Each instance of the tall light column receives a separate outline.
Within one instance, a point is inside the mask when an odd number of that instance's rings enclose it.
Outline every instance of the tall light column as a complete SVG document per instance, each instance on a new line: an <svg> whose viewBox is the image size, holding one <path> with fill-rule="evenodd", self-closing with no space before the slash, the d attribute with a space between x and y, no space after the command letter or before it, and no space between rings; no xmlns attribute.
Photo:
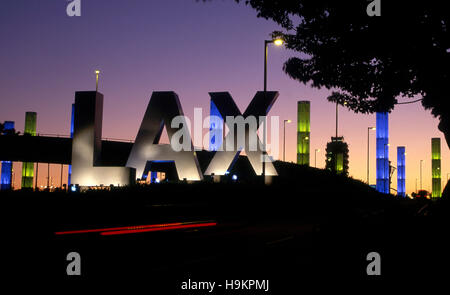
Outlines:
<svg viewBox="0 0 450 295"><path fill-rule="evenodd" d="M380 192L388 194L390 193L389 190L389 121L387 112L377 112L376 115L376 189Z"/></svg>
<svg viewBox="0 0 450 295"><path fill-rule="evenodd" d="M432 198L438 198L442 196L441 185L441 142L440 138L432 138L431 140L432 152Z"/></svg>
<svg viewBox="0 0 450 295"><path fill-rule="evenodd" d="M34 168L34 163L30 162L23 162L22 171L22 188L33 188ZM26 112L25 122L24 135L25 136L36 136L36 131L37 113L35 112Z"/></svg>
<svg viewBox="0 0 450 295"><path fill-rule="evenodd" d="M400 146L398 147L397 148L397 194L404 197L406 193L405 176L405 155L406 155L404 146Z"/></svg>
<svg viewBox="0 0 450 295"><path fill-rule="evenodd" d="M0 186L0 190L8 190L12 188L12 161L2 161L1 164L1 169ZM5 121L4 124L4 130L6 131L10 130L14 130L14 122L12 121Z"/></svg>
<svg viewBox="0 0 450 295"><path fill-rule="evenodd" d="M298 104L297 129L297 164L304 165L309 165L310 151L310 101L299 101Z"/></svg>

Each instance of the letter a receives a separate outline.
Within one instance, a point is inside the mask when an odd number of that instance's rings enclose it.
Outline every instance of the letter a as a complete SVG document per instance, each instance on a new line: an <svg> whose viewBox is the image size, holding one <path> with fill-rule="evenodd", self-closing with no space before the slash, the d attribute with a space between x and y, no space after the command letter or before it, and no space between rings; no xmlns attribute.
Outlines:
<svg viewBox="0 0 450 295"><path fill-rule="evenodd" d="M66 9L66 12L69 17L77 16L81 16L81 0L74 0L70 3L69 3Z"/></svg>
<svg viewBox="0 0 450 295"><path fill-rule="evenodd" d="M197 181L203 179L196 155L193 149L192 141L188 130L186 121L177 94L169 91L170 92L153 92L130 154L127 163L127 167L136 168L136 177L140 178L145 176L148 172L149 162L151 167L152 162L170 161L175 163L175 167L177 171L179 179L184 179L192 181ZM166 145L158 144L165 125L168 136L171 143L183 137L184 145L188 145L189 149L183 148L175 150L171 145Z"/></svg>
<svg viewBox="0 0 450 295"><path fill-rule="evenodd" d="M379 253L375 252L369 252L366 257L367 261L371 261L367 266L366 271L368 276L369 275L381 275L381 258Z"/></svg>
<svg viewBox="0 0 450 295"><path fill-rule="evenodd" d="M69 252L66 258L67 261L72 261L67 265L66 272L69 277L70 276L77 275L81 275L81 257L79 253L75 252Z"/></svg>
<svg viewBox="0 0 450 295"><path fill-rule="evenodd" d="M373 16L381 16L381 0L375 0L368 4L366 12L367 12L368 16L372 17Z"/></svg>

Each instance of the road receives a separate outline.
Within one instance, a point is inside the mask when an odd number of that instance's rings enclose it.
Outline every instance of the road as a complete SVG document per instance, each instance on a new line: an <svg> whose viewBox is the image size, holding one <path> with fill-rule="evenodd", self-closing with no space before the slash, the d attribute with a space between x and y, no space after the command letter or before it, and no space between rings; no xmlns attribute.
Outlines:
<svg viewBox="0 0 450 295"><path fill-rule="evenodd" d="M366 273L366 255L372 251L379 252L383 258L383 273L385 277L420 274L426 269L443 269L449 260L447 251L417 251L427 245L447 245L440 235L442 229L423 221L424 216L415 217L404 212L384 210L375 210L369 214L365 213L358 217L350 217L336 209L335 215L310 218L302 216L263 216L252 214L245 215L217 214L217 210L204 204L185 204L155 203L130 207L121 201L97 202L89 200L90 208L82 201L59 202L53 199L46 202L29 202L27 206L3 206L1 216L5 218L2 238L4 258L3 264L10 277L56 281L72 286L79 283L98 283L109 287L119 284L145 285L156 294L185 294L180 291L180 284L188 279L221 281L230 280L270 280L273 294L302 291L305 285L338 277L368 280ZM68 263L66 257L69 252L78 252L81 257L81 277L67 276L66 270ZM223 291L214 294L234 294Z"/></svg>

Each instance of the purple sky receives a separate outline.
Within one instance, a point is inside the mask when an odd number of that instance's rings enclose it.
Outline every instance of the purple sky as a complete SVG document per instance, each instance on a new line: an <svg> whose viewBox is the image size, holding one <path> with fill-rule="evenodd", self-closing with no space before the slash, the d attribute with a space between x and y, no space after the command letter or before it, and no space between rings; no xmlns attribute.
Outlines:
<svg viewBox="0 0 450 295"><path fill-rule="evenodd" d="M23 131L25 111L38 112L38 133L57 134L69 134L71 105L76 90L95 90L95 69L101 69L100 90L105 96L103 128L103 137L134 139L152 91L173 90L179 95L185 114L192 117L194 107L202 107L208 115L210 91L229 91L243 112L253 96L263 85L263 42L272 31L280 28L272 22L257 18L254 10L231 0L217 0L205 3L187 0L82 0L82 16L69 18L65 12L68 1L10 0L2 2L0 15L0 121L11 120L16 122L16 130ZM295 122L287 126L287 160L295 162L296 134L296 101L301 100L312 100L311 162L314 166L314 149L321 149L317 156L317 167L324 167L324 152L326 143L335 132L334 104L325 101L329 91L313 89L290 79L282 70L283 61L297 53L278 47L269 47L269 60L268 89L280 91L280 95L270 114L280 116L280 120L291 119ZM424 189L431 189L431 137L442 137L442 159L443 185L447 177L450 155L443 136L437 129L438 120L434 118L418 104L400 106L391 114L390 125L391 158L396 166L396 146L405 144L407 152L407 193L415 190L415 179L419 177L419 160L424 159L423 182ZM340 133L350 145L350 176L366 180L367 126L375 126L375 115L356 115L341 108ZM371 135L371 183L375 183L375 131ZM51 172L58 176L57 166Z"/></svg>

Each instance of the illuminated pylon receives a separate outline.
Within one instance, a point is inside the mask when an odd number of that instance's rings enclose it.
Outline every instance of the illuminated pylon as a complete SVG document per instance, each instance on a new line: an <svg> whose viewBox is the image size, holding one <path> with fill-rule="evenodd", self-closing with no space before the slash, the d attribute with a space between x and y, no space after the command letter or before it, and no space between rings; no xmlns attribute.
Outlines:
<svg viewBox="0 0 450 295"><path fill-rule="evenodd" d="M397 148L397 194L404 197L406 188L405 181L405 155L406 155L404 146L400 146L398 147Z"/></svg>
<svg viewBox="0 0 450 295"><path fill-rule="evenodd" d="M432 154L432 198L437 198L441 197L442 193L441 188L441 142L440 138L432 138L431 140Z"/></svg>
<svg viewBox="0 0 450 295"><path fill-rule="evenodd" d="M23 162L22 171L22 188L33 188L34 168L34 163L30 162ZM26 112L24 132L24 136L36 136L36 132L37 114L36 112Z"/></svg>
<svg viewBox="0 0 450 295"><path fill-rule="evenodd" d="M11 189L12 185L12 162L10 161L3 161L2 160L1 165L0 190L6 190ZM14 122L10 121L5 121L4 124L4 131L14 130Z"/></svg>
<svg viewBox="0 0 450 295"><path fill-rule="evenodd" d="M310 161L309 162L310 154L310 101L299 101L298 104L297 129L297 164L304 165L309 165Z"/></svg>
<svg viewBox="0 0 450 295"><path fill-rule="evenodd" d="M376 115L376 180L376 189L380 192L384 193L389 194L389 157L389 120L387 112L377 112Z"/></svg>

